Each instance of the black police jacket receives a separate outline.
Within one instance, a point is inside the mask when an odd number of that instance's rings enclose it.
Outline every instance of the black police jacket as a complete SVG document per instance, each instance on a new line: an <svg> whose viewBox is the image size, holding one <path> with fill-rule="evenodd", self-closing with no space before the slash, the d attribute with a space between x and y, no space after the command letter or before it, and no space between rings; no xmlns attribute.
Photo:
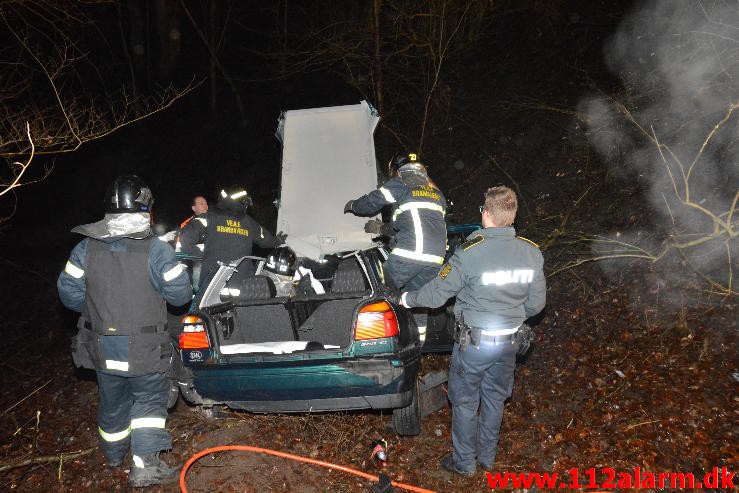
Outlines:
<svg viewBox="0 0 739 493"><path fill-rule="evenodd" d="M251 217L244 212L231 209L220 203L207 212L197 216L187 223L181 232L180 241L182 252L193 255L201 255L196 245L200 243L204 244L201 284L207 279L207 275L216 265L218 261L227 262L252 254L254 244L262 248L272 248L277 246L278 241L275 236L260 225ZM241 276L253 274L254 269L251 261L244 261L239 269Z"/></svg>

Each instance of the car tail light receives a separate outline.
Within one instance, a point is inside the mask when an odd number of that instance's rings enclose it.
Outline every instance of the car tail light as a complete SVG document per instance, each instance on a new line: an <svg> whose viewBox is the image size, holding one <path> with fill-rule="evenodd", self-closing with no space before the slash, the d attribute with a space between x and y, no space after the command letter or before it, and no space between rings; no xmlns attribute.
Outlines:
<svg viewBox="0 0 739 493"><path fill-rule="evenodd" d="M385 301L367 304L359 310L355 327L355 340L362 340L393 337L399 335L399 330L397 318L395 313L389 304Z"/></svg>
<svg viewBox="0 0 739 493"><path fill-rule="evenodd" d="M200 317L189 315L183 318L183 325L182 330L179 336L179 349L204 349L209 348L209 343L204 322Z"/></svg>

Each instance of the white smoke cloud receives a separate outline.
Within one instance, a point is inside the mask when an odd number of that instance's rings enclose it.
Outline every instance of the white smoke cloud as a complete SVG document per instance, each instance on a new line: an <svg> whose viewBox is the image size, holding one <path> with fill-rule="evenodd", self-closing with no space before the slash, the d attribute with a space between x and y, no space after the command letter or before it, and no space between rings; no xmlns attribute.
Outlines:
<svg viewBox="0 0 739 493"><path fill-rule="evenodd" d="M638 177L648 183L648 198L652 209L661 213L661 221L674 241L689 241L707 237L714 232L715 218L726 222L738 189L739 163L739 107L725 120L731 105L739 105L739 3L735 0L691 1L655 0L641 3L622 23L603 52L609 69L623 81L623 92L612 99L597 95L580 102L580 110L588 116L588 133L591 143L612 167L616 175L624 179ZM723 233L710 241L682 250L697 269L726 286L730 264L736 264L737 238L731 239L723 226ZM734 212L730 227L739 228L739 213ZM650 137L655 137L661 145L662 154Z"/></svg>

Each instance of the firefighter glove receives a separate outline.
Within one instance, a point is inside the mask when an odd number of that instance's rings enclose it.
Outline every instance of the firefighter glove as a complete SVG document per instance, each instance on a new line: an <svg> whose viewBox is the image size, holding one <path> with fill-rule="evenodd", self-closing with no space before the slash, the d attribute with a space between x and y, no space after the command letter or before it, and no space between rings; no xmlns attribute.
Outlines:
<svg viewBox="0 0 739 493"><path fill-rule="evenodd" d="M377 235L381 233L383 222L379 220L373 219L366 222L364 226L364 232Z"/></svg>
<svg viewBox="0 0 739 493"><path fill-rule="evenodd" d="M354 200L349 200L344 207L344 214L349 213L353 213L352 207L353 205Z"/></svg>
<svg viewBox="0 0 739 493"><path fill-rule="evenodd" d="M275 236L277 240L278 244L283 245L281 244L285 244L286 240L286 239L288 235L282 231L279 231Z"/></svg>

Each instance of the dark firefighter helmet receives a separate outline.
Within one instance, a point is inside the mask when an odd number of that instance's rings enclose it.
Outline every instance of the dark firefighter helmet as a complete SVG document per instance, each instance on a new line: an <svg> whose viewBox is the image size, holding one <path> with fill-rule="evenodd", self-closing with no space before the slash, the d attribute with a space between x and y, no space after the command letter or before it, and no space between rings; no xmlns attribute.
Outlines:
<svg viewBox="0 0 739 493"><path fill-rule="evenodd" d="M152 206L154 201L151 191L143 181L137 175L121 175L109 186L105 198L105 213L125 213L150 212Z"/></svg>
<svg viewBox="0 0 739 493"><path fill-rule="evenodd" d="M246 188L240 185L234 185L221 189L219 193L220 200L232 201L242 205L245 210L253 204L251 196L246 189Z"/></svg>
<svg viewBox="0 0 739 493"><path fill-rule="evenodd" d="M278 275L293 277L295 273L297 257L294 251L289 247L285 245L274 248L268 255L263 269Z"/></svg>
<svg viewBox="0 0 739 493"><path fill-rule="evenodd" d="M397 175L400 171L412 171L421 172L425 174L426 172L425 166L419 162L415 153L404 154L396 153L391 159L388 164L388 174L391 176Z"/></svg>

